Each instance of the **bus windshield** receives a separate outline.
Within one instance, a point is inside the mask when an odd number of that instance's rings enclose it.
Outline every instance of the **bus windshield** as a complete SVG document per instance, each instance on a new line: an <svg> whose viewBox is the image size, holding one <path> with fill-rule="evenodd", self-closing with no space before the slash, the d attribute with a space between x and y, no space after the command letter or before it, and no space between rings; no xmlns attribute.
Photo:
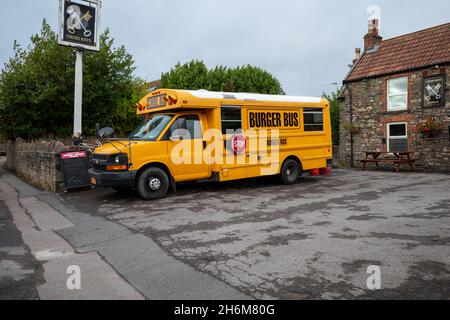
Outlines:
<svg viewBox="0 0 450 320"><path fill-rule="evenodd" d="M129 139L146 140L151 141L155 141L161 133L164 128L165 128L172 118L172 116L168 115L155 115L152 117L144 121L136 128L134 132L129 135Z"/></svg>

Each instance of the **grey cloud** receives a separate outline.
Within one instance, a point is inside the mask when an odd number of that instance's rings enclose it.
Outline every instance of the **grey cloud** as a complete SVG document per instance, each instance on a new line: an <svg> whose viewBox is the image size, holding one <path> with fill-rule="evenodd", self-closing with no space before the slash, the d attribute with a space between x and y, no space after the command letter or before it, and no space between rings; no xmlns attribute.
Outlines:
<svg viewBox="0 0 450 320"><path fill-rule="evenodd" d="M123 43L134 56L138 75L148 80L159 78L160 73L168 70L178 61L201 59L210 67L220 64L232 66L247 64L261 66L279 78L287 93L295 95L319 95L334 88L330 83L341 82L348 70L347 65L351 62L354 48L362 46L363 37L366 31L367 7L374 4L381 8L382 20L382 37L387 38L448 22L450 17L450 2L446 0L434 0L432 7L426 1L395 1L381 0L376 3L364 0L324 0L318 1L270 0L198 0L186 1L180 0L158 1L130 0L125 1L103 0L102 28L109 27L118 45ZM39 31L42 18L46 17L52 25L56 27L57 0L16 0L3 3L0 22L0 64L5 63L12 54L12 43L15 38L25 46L31 34Z"/></svg>

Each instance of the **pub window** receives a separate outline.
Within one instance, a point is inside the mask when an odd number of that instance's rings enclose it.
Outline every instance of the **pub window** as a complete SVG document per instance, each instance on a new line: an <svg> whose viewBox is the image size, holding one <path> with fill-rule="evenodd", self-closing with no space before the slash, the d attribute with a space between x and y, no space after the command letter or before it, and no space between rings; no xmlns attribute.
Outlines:
<svg viewBox="0 0 450 320"><path fill-rule="evenodd" d="M401 78L396 78L388 80L388 84L387 85L388 89L387 100L387 110L390 111L407 110L408 88L408 77L399 77Z"/></svg>
<svg viewBox="0 0 450 320"><path fill-rule="evenodd" d="M323 109L317 108L307 108L303 110L304 127L304 131L323 131Z"/></svg>
<svg viewBox="0 0 450 320"><path fill-rule="evenodd" d="M241 130L242 130L242 126L241 107L227 106L223 106L221 109L221 119L222 133L225 134L227 133L227 130L231 130L235 132Z"/></svg>
<svg viewBox="0 0 450 320"><path fill-rule="evenodd" d="M408 151L407 127L407 123L388 123L387 126L387 131L388 135L387 142L387 146L388 152L404 152Z"/></svg>

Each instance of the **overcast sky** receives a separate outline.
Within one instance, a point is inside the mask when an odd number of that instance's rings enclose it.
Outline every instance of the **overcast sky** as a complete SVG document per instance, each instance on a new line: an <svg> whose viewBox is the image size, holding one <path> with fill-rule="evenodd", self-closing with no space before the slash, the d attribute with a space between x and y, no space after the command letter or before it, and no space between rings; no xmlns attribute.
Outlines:
<svg viewBox="0 0 450 320"><path fill-rule="evenodd" d="M136 74L149 81L159 79L161 72L167 71L178 61L185 62L192 59L201 59L210 67L220 64L230 66L249 64L259 66L274 74L281 82L286 92L293 95L320 95L336 88L330 83L341 82L348 71L348 65L354 56L354 47L363 47L363 36L367 32L368 6L375 5L381 9L381 34L385 39L437 25L450 22L450 0L394 0L379 1L353 0L170 0L159 1L147 0L103 0L101 28L109 27L117 45L124 44L136 61ZM31 34L39 32L43 17L56 29L58 0L15 0L2 2L0 16L0 63L2 67L12 54L12 45L15 38L22 45L28 45Z"/></svg>

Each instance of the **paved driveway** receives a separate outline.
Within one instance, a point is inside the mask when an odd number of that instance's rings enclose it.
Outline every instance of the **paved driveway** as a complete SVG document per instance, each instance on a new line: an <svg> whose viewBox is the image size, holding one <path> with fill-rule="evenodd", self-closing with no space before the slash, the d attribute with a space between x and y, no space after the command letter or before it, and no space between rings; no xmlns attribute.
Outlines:
<svg viewBox="0 0 450 320"><path fill-rule="evenodd" d="M279 185L270 178L256 179L222 184L218 183L188 184L180 186L177 195L171 194L166 199L150 202L143 201L133 193L119 194L108 188L62 195L64 199L86 212L105 217L152 238L167 252L178 259L227 283L243 292L256 298L308 299L369 298L425 298L450 299L450 176L442 174L375 172L336 170L331 177L304 177L294 186ZM381 268L381 290L367 291L367 269L372 264Z"/></svg>

